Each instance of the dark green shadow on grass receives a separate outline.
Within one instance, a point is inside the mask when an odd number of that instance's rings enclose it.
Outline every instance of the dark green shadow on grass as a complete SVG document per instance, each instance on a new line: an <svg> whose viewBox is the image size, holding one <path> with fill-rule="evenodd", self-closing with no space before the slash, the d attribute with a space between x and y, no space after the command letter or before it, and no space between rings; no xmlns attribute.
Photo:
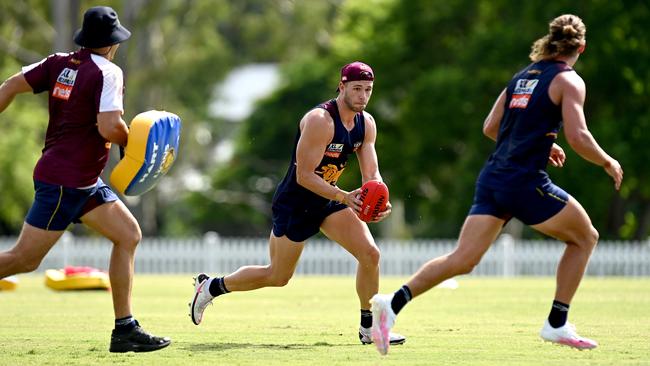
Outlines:
<svg viewBox="0 0 650 366"><path fill-rule="evenodd" d="M325 342L317 342L313 344L264 344L242 343L216 343L200 343L183 346L182 349L193 352L222 351L233 349L262 349L285 350L299 350L312 349L324 347L346 347L350 346L359 347L359 344L332 344Z"/></svg>

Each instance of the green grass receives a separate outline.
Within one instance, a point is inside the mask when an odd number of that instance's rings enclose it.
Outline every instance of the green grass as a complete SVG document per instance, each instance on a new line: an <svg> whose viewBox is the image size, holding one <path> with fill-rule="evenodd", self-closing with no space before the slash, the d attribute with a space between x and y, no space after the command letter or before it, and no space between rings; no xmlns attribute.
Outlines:
<svg viewBox="0 0 650 366"><path fill-rule="evenodd" d="M410 303L400 315L395 330L409 337L404 345L392 347L387 357L380 357L374 347L360 345L357 336L359 315L353 277L295 277L286 288L272 288L220 297L206 311L203 323L197 327L189 320L187 303L193 294L191 276L156 276L138 275L135 280L133 302L135 314L145 328L156 334L169 336L174 340L171 346L159 352L139 354L112 354L107 351L113 320L110 294L106 292L54 292L45 287L41 275L20 276L21 283L16 291L0 293L0 365L87 365L110 364L165 365L507 365L650 365L650 279L586 278L573 303L570 319L582 334L600 341L600 347L592 351L579 351L542 342L537 335L551 303L554 287L554 278L509 279L462 277L456 290L434 289ZM387 277L382 279L382 292L392 291L403 283L404 278Z"/></svg>

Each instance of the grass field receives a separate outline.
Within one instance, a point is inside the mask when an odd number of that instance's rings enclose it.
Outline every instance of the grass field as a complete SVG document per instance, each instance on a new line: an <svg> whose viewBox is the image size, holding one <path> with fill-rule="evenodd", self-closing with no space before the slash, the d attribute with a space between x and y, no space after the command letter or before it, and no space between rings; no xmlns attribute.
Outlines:
<svg viewBox="0 0 650 366"><path fill-rule="evenodd" d="M57 293L46 288L40 275L20 276L20 286L16 291L0 293L0 365L86 365L109 364L158 365L502 365L650 365L650 279L586 278L574 301L570 317L582 334L600 341L600 347L592 351L579 351L543 342L538 338L538 332L549 309L554 287L554 278L509 279L460 277L458 290L435 289L410 303L400 315L395 330L409 337L404 345L392 347L388 356L380 357L374 347L360 345L357 336L359 314L353 277L296 277L286 287L231 294L221 297L207 310L202 325L194 326L189 319L187 303L193 293L191 276L136 276L134 290L134 311L143 326L157 335L171 336L173 344L160 352L137 354L112 354L107 351L113 321L110 294L106 292L79 292ZM400 286L405 278L382 278L381 289L386 292Z"/></svg>

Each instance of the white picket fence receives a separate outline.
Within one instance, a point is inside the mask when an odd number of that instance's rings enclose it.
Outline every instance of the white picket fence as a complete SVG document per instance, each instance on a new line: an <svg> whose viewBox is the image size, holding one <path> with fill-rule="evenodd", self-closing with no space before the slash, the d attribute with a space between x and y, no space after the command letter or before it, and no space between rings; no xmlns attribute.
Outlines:
<svg viewBox="0 0 650 366"><path fill-rule="evenodd" d="M136 256L136 273L188 273L205 272L213 274L227 274L244 265L269 263L267 238L223 238L214 233L208 233L204 237L191 239L155 238L145 238L139 245ZM514 241L509 235L502 235L485 255L472 274L482 276L550 276L555 274L556 267L564 248L564 244L556 241ZM650 276L650 242L601 242L594 252L587 271L587 275L600 276ZM381 275L410 275L428 260L451 251L455 246L455 240L377 240L381 251ZM41 272L51 268L61 268L67 265L81 265L107 269L112 245L106 239L74 237L67 232L45 258L37 271ZM297 269L298 274L337 275L348 275L356 273L356 260L337 244L327 240L310 240L305 247ZM0 238L0 252L14 246L15 238Z"/></svg>

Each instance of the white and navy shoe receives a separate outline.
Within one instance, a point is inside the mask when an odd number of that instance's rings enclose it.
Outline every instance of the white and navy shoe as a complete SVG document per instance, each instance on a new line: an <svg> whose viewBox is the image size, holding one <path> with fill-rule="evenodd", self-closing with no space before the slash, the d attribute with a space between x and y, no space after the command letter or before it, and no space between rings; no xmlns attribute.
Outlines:
<svg viewBox="0 0 650 366"><path fill-rule="evenodd" d="M372 332L371 328L359 327L359 338L362 344L366 345L374 343L372 339ZM389 341L390 345L399 345L405 343L406 337L400 334L391 332L389 335Z"/></svg>
<svg viewBox="0 0 650 366"><path fill-rule="evenodd" d="M212 300L214 297L210 294L208 286L209 281L210 277L203 273L199 273L194 279L195 281L195 292L192 300L189 304L190 308L190 316L192 321L195 325L199 325L201 323L204 310L210 304L212 304Z"/></svg>

